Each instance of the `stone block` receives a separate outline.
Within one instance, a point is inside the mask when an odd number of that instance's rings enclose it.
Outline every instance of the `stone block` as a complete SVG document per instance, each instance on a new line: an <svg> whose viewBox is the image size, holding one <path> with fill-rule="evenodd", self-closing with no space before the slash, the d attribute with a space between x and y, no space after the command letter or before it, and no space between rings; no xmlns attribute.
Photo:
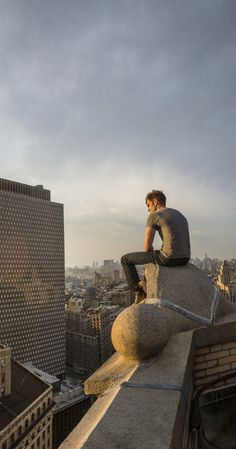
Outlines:
<svg viewBox="0 0 236 449"><path fill-rule="evenodd" d="M217 360L213 360L209 361L206 361L202 363L199 363L195 365L194 370L196 371L212 367L217 365Z"/></svg>
<svg viewBox="0 0 236 449"><path fill-rule="evenodd" d="M221 374L230 370L230 364L226 364L222 366L215 366L217 367L207 369L207 375L212 375L221 373Z"/></svg>
<svg viewBox="0 0 236 449"><path fill-rule="evenodd" d="M206 347L198 348L196 351L196 353L197 355L204 354L204 355L209 353L210 351L210 347L208 346Z"/></svg>
<svg viewBox="0 0 236 449"><path fill-rule="evenodd" d="M231 356L224 357L219 359L218 361L219 365L224 365L228 363L236 362L236 355L229 355Z"/></svg>
<svg viewBox="0 0 236 449"><path fill-rule="evenodd" d="M236 345L236 341L230 341L232 342L224 343L222 346L223 349L228 349L235 348L234 350L236 350Z"/></svg>
<svg viewBox="0 0 236 449"><path fill-rule="evenodd" d="M206 360L213 360L228 356L229 354L229 350L221 350L223 351L219 351L214 353L207 354L205 357Z"/></svg>
<svg viewBox="0 0 236 449"><path fill-rule="evenodd" d="M126 359L141 360L159 353L167 343L170 335L204 326L199 318L207 319L211 319L211 308L216 292L215 287L208 278L206 274L191 264L185 266L173 267L165 267L148 264L146 268L147 290L147 298L142 303L133 305L124 310L116 319L113 325L112 332L112 341L116 351L123 355ZM236 305L231 303L218 293L220 297L219 303L216 312L216 320L226 314L236 313ZM179 307L195 314L195 318L187 316L177 310L174 310L159 301L166 300ZM218 344L212 347L212 351L220 349L222 345ZM208 349L201 350L200 355L208 352Z"/></svg>
<svg viewBox="0 0 236 449"><path fill-rule="evenodd" d="M221 350L222 349L222 345L220 344L216 344L218 345L212 345L210 348L211 352L216 352Z"/></svg>

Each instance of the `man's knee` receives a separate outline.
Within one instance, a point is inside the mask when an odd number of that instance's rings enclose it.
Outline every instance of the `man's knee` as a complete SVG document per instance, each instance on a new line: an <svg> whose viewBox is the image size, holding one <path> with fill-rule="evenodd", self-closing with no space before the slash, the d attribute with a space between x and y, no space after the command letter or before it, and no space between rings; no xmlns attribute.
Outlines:
<svg viewBox="0 0 236 449"><path fill-rule="evenodd" d="M121 263L122 265L126 265L131 263L129 256L129 254L126 254L122 256L121 259Z"/></svg>
<svg viewBox="0 0 236 449"><path fill-rule="evenodd" d="M126 255L123 255L121 258L121 264L123 265L127 263L126 260L127 262Z"/></svg>

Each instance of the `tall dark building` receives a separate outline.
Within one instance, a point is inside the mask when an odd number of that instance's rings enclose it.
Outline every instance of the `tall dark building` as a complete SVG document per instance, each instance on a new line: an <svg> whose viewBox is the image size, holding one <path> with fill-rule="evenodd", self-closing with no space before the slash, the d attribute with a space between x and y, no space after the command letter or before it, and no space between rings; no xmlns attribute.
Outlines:
<svg viewBox="0 0 236 449"><path fill-rule="evenodd" d="M66 353L67 363L70 366L84 378L88 377L93 372L111 356L113 352L113 348L111 340L111 314L109 309L103 308L90 308L85 311L80 301L72 298L69 303L66 309L66 343L67 349Z"/></svg>
<svg viewBox="0 0 236 449"><path fill-rule="evenodd" d="M53 375L61 375L64 371L65 357L64 264L64 232L63 205L50 201L50 191L45 189L40 185L35 187L11 181L0 179L0 322L0 341L10 346L15 359L23 363L30 361L39 368Z"/></svg>

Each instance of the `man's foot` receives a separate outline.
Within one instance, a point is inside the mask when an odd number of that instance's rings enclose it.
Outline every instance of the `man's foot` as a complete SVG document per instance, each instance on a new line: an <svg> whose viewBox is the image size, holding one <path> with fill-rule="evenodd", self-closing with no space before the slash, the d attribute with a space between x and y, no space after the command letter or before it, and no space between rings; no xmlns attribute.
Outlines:
<svg viewBox="0 0 236 449"><path fill-rule="evenodd" d="M137 304L144 300L146 298L146 294L144 290L141 287L139 290L135 292L135 304Z"/></svg>
<svg viewBox="0 0 236 449"><path fill-rule="evenodd" d="M145 278L143 279L140 281L139 281L138 285L145 293L147 288L147 283Z"/></svg>

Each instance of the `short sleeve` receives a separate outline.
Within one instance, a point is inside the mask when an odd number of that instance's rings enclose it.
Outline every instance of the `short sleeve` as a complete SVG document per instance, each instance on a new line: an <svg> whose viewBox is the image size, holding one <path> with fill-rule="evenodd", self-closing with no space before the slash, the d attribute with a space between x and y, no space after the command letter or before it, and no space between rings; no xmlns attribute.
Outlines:
<svg viewBox="0 0 236 449"><path fill-rule="evenodd" d="M150 215L149 215L146 223L146 227L149 227L155 229L156 231L159 225L158 224L160 218L158 214L155 211L154 213L150 213Z"/></svg>

